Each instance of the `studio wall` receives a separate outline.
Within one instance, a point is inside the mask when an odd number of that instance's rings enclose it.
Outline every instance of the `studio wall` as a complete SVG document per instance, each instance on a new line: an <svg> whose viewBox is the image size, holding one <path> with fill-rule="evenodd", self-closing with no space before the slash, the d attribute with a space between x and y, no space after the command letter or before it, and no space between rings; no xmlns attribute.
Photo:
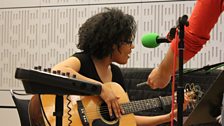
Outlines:
<svg viewBox="0 0 224 126"><path fill-rule="evenodd" d="M177 19L185 14L190 16L195 3L194 0L185 1L159 0L79 0L16 0L0 0L0 62L0 89L23 89L21 81L15 79L14 76L16 68L20 67L25 68L33 68L34 66L51 67L57 63L67 58L75 52L79 51L76 47L78 40L78 29L85 20L95 14L102 11L104 7L116 7L134 16L138 26L135 41L134 40L135 47L129 60L127 65L122 65L121 67L145 67L149 68L156 67L162 60L170 44L161 44L158 48L151 49L143 47L140 40L142 35L149 32L155 32L162 36L166 36L171 27L176 26ZM183 67L187 68L199 68L206 65L213 64L224 61L224 33L223 15L222 15L212 31L210 40L200 52L189 62ZM1 97L8 97L8 95L4 95Z"/></svg>
<svg viewBox="0 0 224 126"><path fill-rule="evenodd" d="M100 0L41 0L37 2L36 0L30 1L11 1L2 0L0 7L0 44L1 48L0 53L1 57L0 70L0 88L6 89L11 88L22 88L20 82L14 79L14 75L16 67L33 68L34 66L51 67L57 63L67 58L77 50L76 45L78 41L77 31L81 24L89 17L103 10L104 7L116 7L121 9L126 13L128 13L134 16L137 22L138 26L136 38L134 42L135 48L127 65L123 65L120 67L146 67L150 68L155 67L161 62L170 44L161 44L158 48L151 49L143 47L140 40L143 34L149 32L155 32L165 37L171 27L176 26L177 19L185 14L190 16L195 1L170 1L166 0L162 1L118 0L120 1ZM205 65L221 62L224 60L223 42L223 17L222 15L212 32L210 41L205 46L197 56L193 58L190 62L185 65L186 68L199 68Z"/></svg>

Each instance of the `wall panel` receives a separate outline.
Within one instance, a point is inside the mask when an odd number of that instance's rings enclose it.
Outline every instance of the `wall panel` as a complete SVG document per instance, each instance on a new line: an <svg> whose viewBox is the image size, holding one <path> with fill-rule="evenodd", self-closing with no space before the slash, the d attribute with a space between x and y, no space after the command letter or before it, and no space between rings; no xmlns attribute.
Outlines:
<svg viewBox="0 0 224 126"><path fill-rule="evenodd" d="M18 67L30 67L34 65L35 64L39 64L39 43L38 45L39 37L39 13L38 9L22 9L18 10L10 9L5 9L7 10L2 10L0 11L1 19L1 52L0 50L1 56L1 65L0 69L1 73L1 88L18 88L22 86L17 84L19 83L14 79L15 68Z"/></svg>
<svg viewBox="0 0 224 126"><path fill-rule="evenodd" d="M146 33L151 32L156 32L161 36L165 36L172 26L176 26L177 19L184 14L190 15L194 6L195 2L191 0L187 1L157 0L27 0L0 0L0 61L0 89L23 89L22 83L14 78L15 71L17 67L28 68L33 68L34 66L51 67L57 63L67 58L75 52L79 51L76 47L78 40L78 28L84 23L86 19L95 14L102 11L104 7L117 7L135 17L138 27L136 37L134 42L135 46L127 65L121 65L121 67L146 67L150 68L155 67L161 62L170 44L162 44L158 47L153 49L143 47L141 43L141 36ZM223 20L223 13L211 33L211 39L199 53L189 62L185 66L185 68L199 68L209 64L214 64L220 62L224 62L224 33L223 29L224 25ZM15 121L7 122L2 117L1 119L2 125L15 125L19 124L17 116L10 116ZM4 103L12 104L9 100L9 95L1 94L0 103ZM10 112L1 109L1 115L7 115L11 114L15 115L16 111Z"/></svg>
<svg viewBox="0 0 224 126"><path fill-rule="evenodd" d="M35 66L39 65L45 67L51 67L57 63L65 59L78 50L75 45L78 43L78 29L86 19L95 14L102 11L104 7L116 7L134 16L138 26L136 37L134 42L135 48L132 52L131 57L127 65L121 65L121 67L156 67L162 60L170 44L162 44L158 47L153 49L143 47L141 43L141 36L146 33L151 32L155 32L164 37L170 29L172 27L176 26L177 19L184 14L190 16L193 7L196 1L166 1L168 0L160 1L137 1L133 0L113 1L108 0L106 1L96 0L92 1L88 0L41 0L38 2L33 2L33 5L24 4L24 6L19 8L7 8L5 5L10 3L6 3L1 6L6 8L0 9L0 29L1 27L0 40L1 48L0 53L1 57L0 70L1 84L0 88L4 89L7 88L22 88L21 83L14 79L14 72L17 67L33 68ZM223 43L223 15L211 33L211 39L200 52L189 62L184 66L188 68L198 68L208 64L211 64L224 61L224 52L222 47Z"/></svg>

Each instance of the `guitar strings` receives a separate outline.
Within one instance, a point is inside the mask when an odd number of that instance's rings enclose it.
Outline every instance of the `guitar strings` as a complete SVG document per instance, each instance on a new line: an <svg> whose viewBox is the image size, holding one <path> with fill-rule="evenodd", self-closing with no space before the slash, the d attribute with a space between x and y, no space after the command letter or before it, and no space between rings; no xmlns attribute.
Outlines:
<svg viewBox="0 0 224 126"><path fill-rule="evenodd" d="M91 117L99 116L105 114L109 115L109 111L107 106L103 106L99 107L89 105L87 109L89 110L85 112L86 116L88 116L88 118L93 118ZM124 106L123 107L124 112L126 108L126 110L129 109L133 109L131 110L136 109L138 110L139 108L139 104L134 104L132 107L128 108ZM121 103L120 105L122 105ZM144 107L143 105L142 107Z"/></svg>
<svg viewBox="0 0 224 126"><path fill-rule="evenodd" d="M97 115L102 114L100 115L104 114L108 114L109 116L109 111L107 106L97 107L93 106L92 108L90 107L89 106L87 113L86 111L86 115L91 116L93 115ZM132 109L133 111L133 109L137 109L138 111L139 107L139 104L138 104L134 105L134 106L128 109ZM124 112L126 108L127 110L128 108L127 109L124 105L123 107ZM191 100L190 101L191 103Z"/></svg>
<svg viewBox="0 0 224 126"><path fill-rule="evenodd" d="M90 119L91 119L93 118L94 120L95 116L100 116L105 114L109 115L109 111L107 106L98 107L92 106L91 106L87 108L89 110L85 112L85 115ZM135 105L137 106L131 107L133 108L137 108L140 106ZM113 114L115 115L114 112ZM125 111L124 113L126 113Z"/></svg>
<svg viewBox="0 0 224 126"><path fill-rule="evenodd" d="M109 111L107 107L108 106L104 106L100 108L100 107L95 108L93 105L93 107L89 107L88 110L90 110L85 112L88 117L95 116L95 115L99 115L108 114L109 116Z"/></svg>
<svg viewBox="0 0 224 126"><path fill-rule="evenodd" d="M94 106L92 110L93 111L89 111L85 113L87 114L96 114L94 113L108 114L109 112L108 107L106 106L102 106L101 108L99 107L95 108ZM124 112L126 108L126 110L129 109L133 109L131 110L136 109L138 110L140 105L142 104L138 104L136 101L136 104L133 104L134 102L132 103L133 105L133 106L128 108L124 106L123 105ZM144 108L146 107L142 106L140 107ZM150 105L148 106L152 106L154 105ZM122 105L121 103L120 105Z"/></svg>

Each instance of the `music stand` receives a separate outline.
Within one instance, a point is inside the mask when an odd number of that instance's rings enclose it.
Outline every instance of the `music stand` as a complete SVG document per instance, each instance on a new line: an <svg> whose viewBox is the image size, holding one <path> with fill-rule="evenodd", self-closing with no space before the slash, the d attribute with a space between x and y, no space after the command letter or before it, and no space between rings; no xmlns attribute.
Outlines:
<svg viewBox="0 0 224 126"><path fill-rule="evenodd" d="M78 80L78 79L63 75L51 73L46 71L42 71L39 69L33 69L35 70L29 69L17 68L16 70L15 77L16 79L20 79L23 83L24 88L26 92L26 93L37 94L55 94L56 96L55 111L52 115L56 116L56 126L62 126L63 106L63 95L72 95L70 94L77 95L100 95L102 88L100 84L92 83L85 81Z"/></svg>
<svg viewBox="0 0 224 126"><path fill-rule="evenodd" d="M194 110L192 111L184 122L184 126L187 126L197 124L201 124L217 122L215 118L221 114L222 99L224 90L224 71L222 71L217 77L213 84L212 83L209 89L208 89L200 101L196 106Z"/></svg>

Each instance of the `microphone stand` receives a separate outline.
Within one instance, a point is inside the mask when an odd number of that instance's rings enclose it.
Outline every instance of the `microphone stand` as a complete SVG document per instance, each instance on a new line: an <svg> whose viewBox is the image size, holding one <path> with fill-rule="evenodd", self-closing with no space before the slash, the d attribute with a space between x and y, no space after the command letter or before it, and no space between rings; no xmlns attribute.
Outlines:
<svg viewBox="0 0 224 126"><path fill-rule="evenodd" d="M187 22L188 17L189 16L185 15L181 17L180 17L178 21L179 25L178 23L179 28L178 26L179 31L178 29L179 37L180 41L178 45L179 55L179 83L177 87L177 99L178 109L177 122L178 126L182 126L183 124L183 108L184 98L184 94L183 77L183 59L184 43L184 26L188 26L189 24L188 20Z"/></svg>
<svg viewBox="0 0 224 126"><path fill-rule="evenodd" d="M56 126L62 126L63 122L63 111L64 107L63 102L64 102L63 99L63 95L56 95L55 102L55 112L53 112L53 115L56 116Z"/></svg>

